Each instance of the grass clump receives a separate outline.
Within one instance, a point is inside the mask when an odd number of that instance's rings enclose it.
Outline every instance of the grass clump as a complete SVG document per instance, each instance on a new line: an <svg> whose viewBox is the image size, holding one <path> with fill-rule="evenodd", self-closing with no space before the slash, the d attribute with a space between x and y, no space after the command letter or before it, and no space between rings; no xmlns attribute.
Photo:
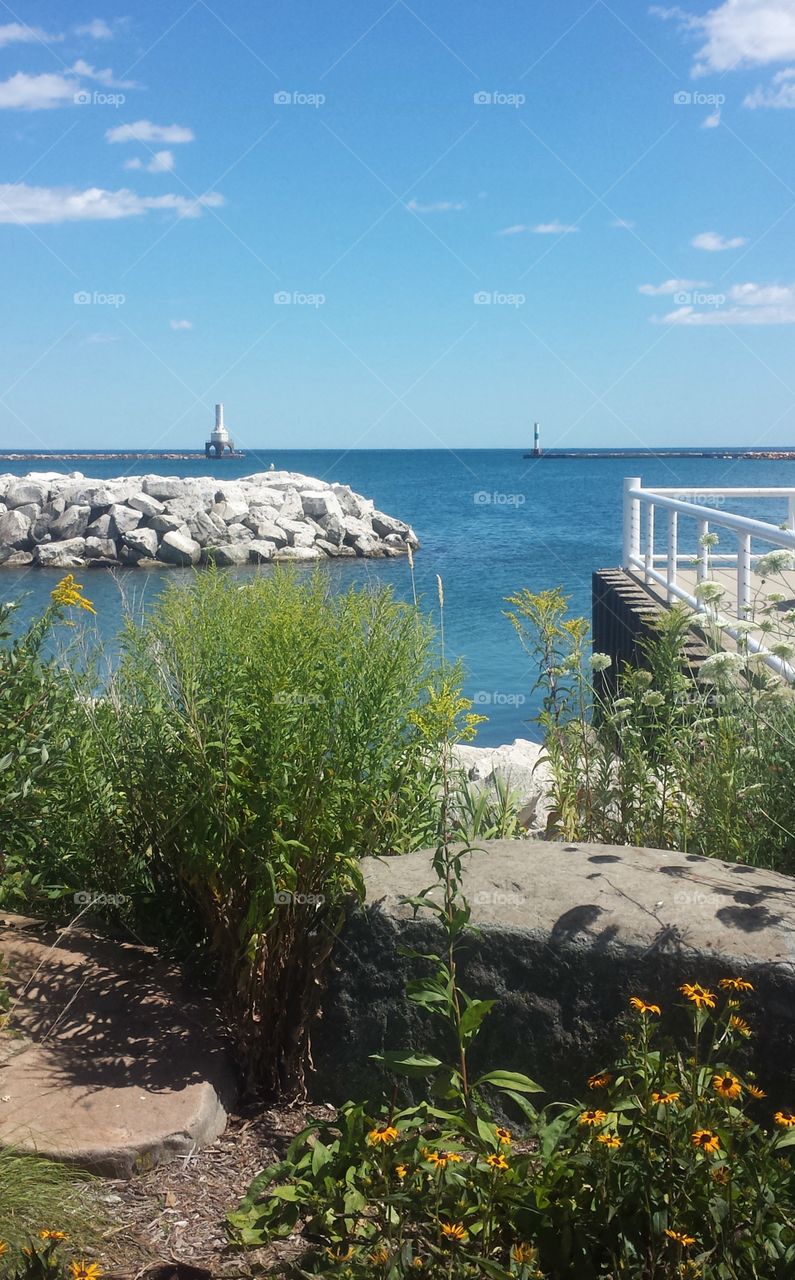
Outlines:
<svg viewBox="0 0 795 1280"><path fill-rule="evenodd" d="M62 1164L6 1147L0 1151L0 1274L34 1280L38 1275L67 1275L66 1256L83 1258L97 1246L103 1218L93 1180L89 1175ZM47 1259L55 1269L47 1270Z"/></svg>

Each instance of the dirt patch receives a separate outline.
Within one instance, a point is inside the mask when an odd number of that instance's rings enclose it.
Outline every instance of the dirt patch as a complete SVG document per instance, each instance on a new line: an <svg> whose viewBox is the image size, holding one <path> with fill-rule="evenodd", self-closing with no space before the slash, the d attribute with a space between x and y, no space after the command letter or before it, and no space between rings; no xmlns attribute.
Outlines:
<svg viewBox="0 0 795 1280"><path fill-rule="evenodd" d="M331 1114L325 1107L272 1109L254 1114L233 1117L225 1133L210 1146L127 1181L102 1180L97 1198L113 1224L104 1232L97 1258L107 1277L139 1277L170 1264L183 1264L171 1274L188 1276L187 1267L202 1268L213 1277L247 1277L261 1274L275 1262L271 1250L242 1250L230 1248L224 1225L227 1213L236 1207L256 1174L282 1155L292 1138L311 1119Z"/></svg>

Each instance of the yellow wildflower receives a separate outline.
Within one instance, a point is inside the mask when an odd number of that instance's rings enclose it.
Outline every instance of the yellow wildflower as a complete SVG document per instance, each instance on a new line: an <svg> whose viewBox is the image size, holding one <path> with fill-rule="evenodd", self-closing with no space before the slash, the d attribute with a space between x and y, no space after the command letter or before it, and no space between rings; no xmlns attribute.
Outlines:
<svg viewBox="0 0 795 1280"><path fill-rule="evenodd" d="M92 614L97 613L91 602L83 597L82 593L84 589L82 584L75 582L74 575L68 573L51 592L51 599L56 606L63 607L78 607Z"/></svg>
<svg viewBox="0 0 795 1280"><path fill-rule="evenodd" d="M727 1100L735 1100L741 1096L742 1088L740 1081L730 1072L718 1074L712 1077L712 1087L720 1096Z"/></svg>
<svg viewBox="0 0 795 1280"><path fill-rule="evenodd" d="M719 985L723 990L729 990L737 992L746 992L753 991L753 983L738 977L724 978L720 980Z"/></svg>
<svg viewBox="0 0 795 1280"><path fill-rule="evenodd" d="M689 1247L695 1243L695 1238L681 1232L667 1228L665 1230L666 1236L682 1247Z"/></svg>
<svg viewBox="0 0 795 1280"><path fill-rule="evenodd" d="M441 1231L443 1236L451 1241L458 1242L465 1240L468 1234L462 1223L449 1223L441 1222Z"/></svg>
<svg viewBox="0 0 795 1280"><path fill-rule="evenodd" d="M706 1129L702 1129L694 1132L691 1136L691 1141L694 1147L703 1153L711 1155L716 1154L720 1149L720 1140L718 1136L710 1130Z"/></svg>
<svg viewBox="0 0 795 1280"><path fill-rule="evenodd" d="M511 1131L506 1128L498 1126L495 1130L496 1135L502 1145L510 1145L512 1141L512 1136Z"/></svg>
<svg viewBox="0 0 795 1280"><path fill-rule="evenodd" d="M703 1007L710 1008L714 1008L716 1002L714 993L697 983L693 984L685 983L679 989L684 996L699 1009Z"/></svg>
<svg viewBox="0 0 795 1280"><path fill-rule="evenodd" d="M730 1016L729 1023L730 1027L737 1032L747 1038L751 1036L752 1032L750 1026L744 1018L734 1014Z"/></svg>
<svg viewBox="0 0 795 1280"><path fill-rule="evenodd" d="M651 1094L653 1103L660 1105L670 1105L676 1103L680 1098L680 1092L669 1091L664 1093L654 1092Z"/></svg>
<svg viewBox="0 0 795 1280"><path fill-rule="evenodd" d="M398 1130L392 1125L374 1127L368 1134L368 1141L373 1145L388 1145L394 1142L399 1136Z"/></svg>
<svg viewBox="0 0 795 1280"><path fill-rule="evenodd" d="M595 1127L603 1124L606 1119L606 1112L597 1109L583 1111L578 1117L578 1125L589 1127Z"/></svg>
<svg viewBox="0 0 795 1280"><path fill-rule="evenodd" d="M493 1154L487 1157L486 1162L490 1167L496 1170L504 1170L509 1168L508 1161L507 1161L503 1155Z"/></svg>
<svg viewBox="0 0 795 1280"><path fill-rule="evenodd" d="M73 1280L97 1280L103 1274L97 1263L88 1263L83 1260L79 1261L72 1261L70 1265Z"/></svg>
<svg viewBox="0 0 795 1280"><path fill-rule="evenodd" d="M648 1003L636 996L632 996L629 1001L631 1007L637 1011L640 1015L652 1014L659 1017L661 1013L660 1005Z"/></svg>
<svg viewBox="0 0 795 1280"><path fill-rule="evenodd" d="M795 1114L789 1110L780 1110L775 1113L774 1118L776 1124L784 1128L790 1128L795 1126Z"/></svg>
<svg viewBox="0 0 795 1280"><path fill-rule="evenodd" d="M598 1142L607 1148L613 1150L620 1148L622 1144L621 1139L616 1134L603 1133L598 1135L597 1140Z"/></svg>
<svg viewBox="0 0 795 1280"><path fill-rule="evenodd" d="M612 1080L612 1075L607 1072L601 1072L590 1076L587 1081L588 1088L592 1090L603 1088L610 1084Z"/></svg>
<svg viewBox="0 0 795 1280"><path fill-rule="evenodd" d="M537 1257L537 1249L528 1243L524 1242L517 1242L512 1247L511 1254L513 1261L520 1265L533 1263Z"/></svg>
<svg viewBox="0 0 795 1280"><path fill-rule="evenodd" d="M746 1087L748 1094L756 1100L762 1100L767 1096L765 1091L755 1084L748 1084Z"/></svg>

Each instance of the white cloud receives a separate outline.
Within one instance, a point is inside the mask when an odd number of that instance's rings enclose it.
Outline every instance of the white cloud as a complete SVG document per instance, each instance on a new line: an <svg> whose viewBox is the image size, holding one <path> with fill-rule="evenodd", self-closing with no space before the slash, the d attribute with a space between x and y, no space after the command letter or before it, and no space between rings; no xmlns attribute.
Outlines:
<svg viewBox="0 0 795 1280"><path fill-rule="evenodd" d="M498 232L499 235L506 236L527 233L545 235L562 235L576 232L580 229L575 225L564 224L557 221L532 225L519 224L508 227Z"/></svg>
<svg viewBox="0 0 795 1280"><path fill-rule="evenodd" d="M9 79L0 83L0 109L34 110L55 108L70 103L74 103L75 95L79 88L79 82L60 74L48 73L34 75L18 72Z"/></svg>
<svg viewBox="0 0 795 1280"><path fill-rule="evenodd" d="M650 11L660 17L677 20L685 30L696 34L704 42L697 51L692 73L696 76L729 71L740 68L765 66L795 58L795 8L791 0L723 0L702 16L685 11L678 7L667 9L655 7Z"/></svg>
<svg viewBox="0 0 795 1280"><path fill-rule="evenodd" d="M716 111L705 118L700 127L706 129L710 129L719 127L721 120L721 110L719 107Z"/></svg>
<svg viewBox="0 0 795 1280"><path fill-rule="evenodd" d="M639 286L639 293L648 296L666 296L695 289L708 287L708 282L683 279L670 279L659 285L645 284Z"/></svg>
<svg viewBox="0 0 795 1280"><path fill-rule="evenodd" d="M97 82L107 87L128 88L136 88L141 87L134 81L123 80L117 81L111 68L97 69L80 58L70 69L72 73Z"/></svg>
<svg viewBox="0 0 795 1280"><path fill-rule="evenodd" d="M709 252L719 252L739 248L747 243L747 238L739 236L728 238L724 237L712 230L695 236L691 242L692 247Z"/></svg>
<svg viewBox="0 0 795 1280"><path fill-rule="evenodd" d="M173 319L169 322L170 329L173 331L179 331L190 330L193 328L193 324L190 320L184 319L179 320Z"/></svg>
<svg viewBox="0 0 795 1280"><path fill-rule="evenodd" d="M0 223L35 225L82 221L111 220L142 216L153 210L170 210L182 217L200 217L203 208L217 207L223 203L223 197L218 193L211 192L192 200L174 193L153 197L143 197L126 188L115 191L93 188L82 190L66 187L35 187L20 183L16 184L0 184Z"/></svg>
<svg viewBox="0 0 795 1280"><path fill-rule="evenodd" d="M169 172L174 169L175 162L173 153L168 150L162 150L155 153L149 163L145 165L141 159L137 157L131 158L124 162L123 168L127 170L144 170L150 173L158 173Z"/></svg>
<svg viewBox="0 0 795 1280"><path fill-rule="evenodd" d="M763 107L778 109L795 109L795 66L783 70L774 76L770 86L766 88L759 87L745 97L743 105L752 109Z"/></svg>
<svg viewBox="0 0 795 1280"><path fill-rule="evenodd" d="M84 35L96 40L109 40L113 38L113 32L110 26L104 19L97 18L85 24L74 27L75 34Z"/></svg>
<svg viewBox="0 0 795 1280"><path fill-rule="evenodd" d="M133 141L148 143L168 143L172 144L187 143L194 140L195 136L190 128L174 124L170 125L157 125L147 120L140 120L134 123L121 125L107 130L105 134L106 141L110 143L121 143Z"/></svg>
<svg viewBox="0 0 795 1280"><path fill-rule="evenodd" d="M60 34L54 34L48 33L40 28L17 22L0 25L0 48L15 43L50 43L62 41L65 37Z"/></svg>
<svg viewBox="0 0 795 1280"><path fill-rule="evenodd" d="M725 300L729 305L718 304L706 310L697 310L692 306L684 306L655 321L663 324L692 327L743 326L770 326L795 325L795 285L761 285L750 282L731 286Z"/></svg>
<svg viewBox="0 0 795 1280"><path fill-rule="evenodd" d="M466 208L465 202L441 201L432 202L423 204L413 198L404 206L410 211L416 213L428 213L458 211Z"/></svg>

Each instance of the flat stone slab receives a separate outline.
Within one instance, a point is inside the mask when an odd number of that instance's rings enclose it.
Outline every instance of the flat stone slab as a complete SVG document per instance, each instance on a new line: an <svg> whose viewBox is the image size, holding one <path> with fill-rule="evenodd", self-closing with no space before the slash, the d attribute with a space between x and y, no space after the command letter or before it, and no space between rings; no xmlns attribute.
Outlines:
<svg viewBox="0 0 795 1280"><path fill-rule="evenodd" d="M636 994L663 1006L677 1019L681 982L715 983L724 975L746 976L755 986L747 1014L755 1033L747 1048L765 1086L795 1104L795 880L774 873L693 855L639 848L529 841L486 841L464 859L464 891L471 906L473 927L462 954L462 985L473 997L498 999L475 1046L480 1065L525 1071L560 1097L561 1090L581 1091L586 1076L617 1055L629 995ZM406 945L424 952L438 949L439 933L429 917L402 905L403 895L416 895L434 881L430 851L365 862L366 906L352 915L339 940L321 1019L312 1032L317 1098L364 1097L381 1083L368 1055L405 1046L428 1050L434 1027L402 994L407 978L429 971L401 954Z"/></svg>
<svg viewBox="0 0 795 1280"><path fill-rule="evenodd" d="M24 917L0 916L0 953L5 957L14 1008L11 1031L0 1035L0 1143L74 1163L106 1176L126 1177L215 1140L223 1132L236 1090L233 1068L210 1008L186 995L179 971L162 963L149 948L106 940L82 929L59 935Z"/></svg>

